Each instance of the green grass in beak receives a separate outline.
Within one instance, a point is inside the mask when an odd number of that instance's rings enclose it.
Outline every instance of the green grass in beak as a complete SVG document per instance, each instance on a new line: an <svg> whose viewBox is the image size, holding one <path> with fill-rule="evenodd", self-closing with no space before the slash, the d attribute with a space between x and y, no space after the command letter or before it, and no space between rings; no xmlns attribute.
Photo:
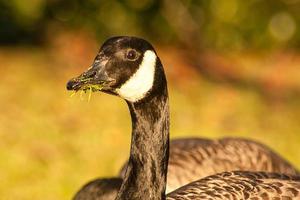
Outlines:
<svg viewBox="0 0 300 200"><path fill-rule="evenodd" d="M88 103L90 100L93 92L99 91L104 87L100 85L96 85L88 84L86 85L84 85L80 90L80 98L81 100L85 99L83 97L83 93L86 93L88 90ZM70 96L71 98L79 91L73 91L71 95Z"/></svg>

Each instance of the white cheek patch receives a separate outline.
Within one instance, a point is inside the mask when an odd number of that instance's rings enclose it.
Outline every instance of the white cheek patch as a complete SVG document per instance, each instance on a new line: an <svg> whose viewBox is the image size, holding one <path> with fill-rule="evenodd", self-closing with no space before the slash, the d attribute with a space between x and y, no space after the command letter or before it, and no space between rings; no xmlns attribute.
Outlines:
<svg viewBox="0 0 300 200"><path fill-rule="evenodd" d="M156 55L153 51L149 50L147 50L144 54L143 60L138 69L119 89L116 89L116 92L123 98L131 102L135 102L143 98L146 94L152 87L153 86L155 70L156 60Z"/></svg>

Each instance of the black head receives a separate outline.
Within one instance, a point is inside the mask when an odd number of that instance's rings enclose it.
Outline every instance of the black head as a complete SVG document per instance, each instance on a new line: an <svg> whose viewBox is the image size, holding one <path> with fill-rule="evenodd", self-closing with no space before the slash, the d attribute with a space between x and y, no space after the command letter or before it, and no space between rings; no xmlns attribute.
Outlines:
<svg viewBox="0 0 300 200"><path fill-rule="evenodd" d="M162 67L154 49L150 43L143 39L125 36L118 37L114 37L107 40L100 49L91 67L79 76L70 80L67 84L67 89L76 91L92 89L94 91L102 91L120 96L125 99L131 102L137 101L145 97L152 89L157 75L158 75L157 71L163 72Z"/></svg>

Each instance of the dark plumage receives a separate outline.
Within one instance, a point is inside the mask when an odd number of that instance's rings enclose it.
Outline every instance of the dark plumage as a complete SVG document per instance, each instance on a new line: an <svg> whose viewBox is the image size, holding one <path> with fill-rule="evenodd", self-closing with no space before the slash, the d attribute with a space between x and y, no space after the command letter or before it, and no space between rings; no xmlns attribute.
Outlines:
<svg viewBox="0 0 300 200"><path fill-rule="evenodd" d="M120 178L100 178L102 179L98 179L91 181L82 187L79 192L77 192L73 199L74 200L106 200L113 199L115 198L120 187L122 183L122 179Z"/></svg>
<svg viewBox="0 0 300 200"><path fill-rule="evenodd" d="M238 138L225 138L217 140L194 139L185 139L175 140L172 148L170 148L170 152L168 172L168 186L172 191L178 187L203 177L226 171L242 170L245 171L259 171L285 173L295 175L300 173L288 162L265 145L250 140Z"/></svg>
<svg viewBox="0 0 300 200"><path fill-rule="evenodd" d="M213 140L201 138L184 138L180 139L175 139L170 141L170 151L168 168L167 191L170 192L186 184L203 177L226 171L233 171L237 170L250 171L256 171L275 172L295 175L299 175L299 172L287 161L268 147L260 143L251 140L239 138L225 138ZM123 178L125 174L127 163L121 168L120 177Z"/></svg>
<svg viewBox="0 0 300 200"><path fill-rule="evenodd" d="M94 91L98 90L112 94L117 95L126 100L130 111L132 122L132 136L130 156L123 182L116 199L118 200L165 199L165 191L169 152L169 110L167 84L164 72L162 65L153 48L147 41L133 37L116 37L110 39L104 43L99 52L92 67L78 77L68 82L67 87L70 90L85 90L92 86ZM200 199L204 198L208 199L237 197L243 199L250 197L267 199L273 197L280 199L290 198L299 199L300 182L299 177L290 177L283 175L270 173L248 172L225 172L220 174L202 179L182 187L168 195L167 199ZM213 153L219 154L213 147L208 149L204 149L202 154L212 158ZM192 153L186 153L186 160L197 160ZM239 161L242 164L249 158L244 154ZM224 149L226 149L226 139L218 144ZM271 184L283 185L273 190L269 188ZM218 191L225 191L229 195L219 196ZM222 160L217 159L213 162L222 163ZM251 145L248 145L249 149L256 151ZM230 152L231 144L225 152ZM251 167L256 164L250 162ZM242 141L237 141L241 146ZM195 151L202 151L201 148Z"/></svg>
<svg viewBox="0 0 300 200"><path fill-rule="evenodd" d="M264 200L268 199L272 200L289 199L300 199L300 177L295 177L277 173L256 172L238 171L232 172L225 172L207 177L191 183L176 190L168 194L167 200L192 200L215 199L247 199Z"/></svg>
<svg viewBox="0 0 300 200"><path fill-rule="evenodd" d="M167 193L172 191L186 184L207 176L226 171L242 170L247 171L255 171L276 172L290 174L299 174L295 168L265 145L250 140L238 138L226 138L215 140L200 138L184 138L182 139L175 139L170 141L170 150L167 180ZM79 190L79 191L75 196L74 200L83 200L85 196L90 200L111 200L115 199L117 192L120 189L122 178L113 178L118 180L119 184L114 184L114 182L109 182L108 179L98 179L89 183ZM120 177L124 177L126 171L127 163L125 163L120 172ZM107 184L98 184L104 181ZM110 187L107 186L111 183Z"/></svg>

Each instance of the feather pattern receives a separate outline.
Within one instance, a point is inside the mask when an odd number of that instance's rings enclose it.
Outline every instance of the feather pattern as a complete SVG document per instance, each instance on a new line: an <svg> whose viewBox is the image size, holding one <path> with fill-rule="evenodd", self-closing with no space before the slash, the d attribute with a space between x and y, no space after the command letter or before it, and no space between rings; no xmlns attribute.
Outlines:
<svg viewBox="0 0 300 200"><path fill-rule="evenodd" d="M172 192L167 195L167 200L183 200L224 199L240 199L263 200L279 200L300 199L300 177L287 175L276 173L257 172L237 171L232 172L225 172L207 177L184 186Z"/></svg>
<svg viewBox="0 0 300 200"><path fill-rule="evenodd" d="M279 155L266 146L255 141L239 138L226 138L214 140L194 138L187 139L177 139L170 143L170 153L168 169L167 192L172 191L181 186L200 178L226 171L242 170L247 171L256 171L275 172L296 175L300 173L292 165Z"/></svg>

